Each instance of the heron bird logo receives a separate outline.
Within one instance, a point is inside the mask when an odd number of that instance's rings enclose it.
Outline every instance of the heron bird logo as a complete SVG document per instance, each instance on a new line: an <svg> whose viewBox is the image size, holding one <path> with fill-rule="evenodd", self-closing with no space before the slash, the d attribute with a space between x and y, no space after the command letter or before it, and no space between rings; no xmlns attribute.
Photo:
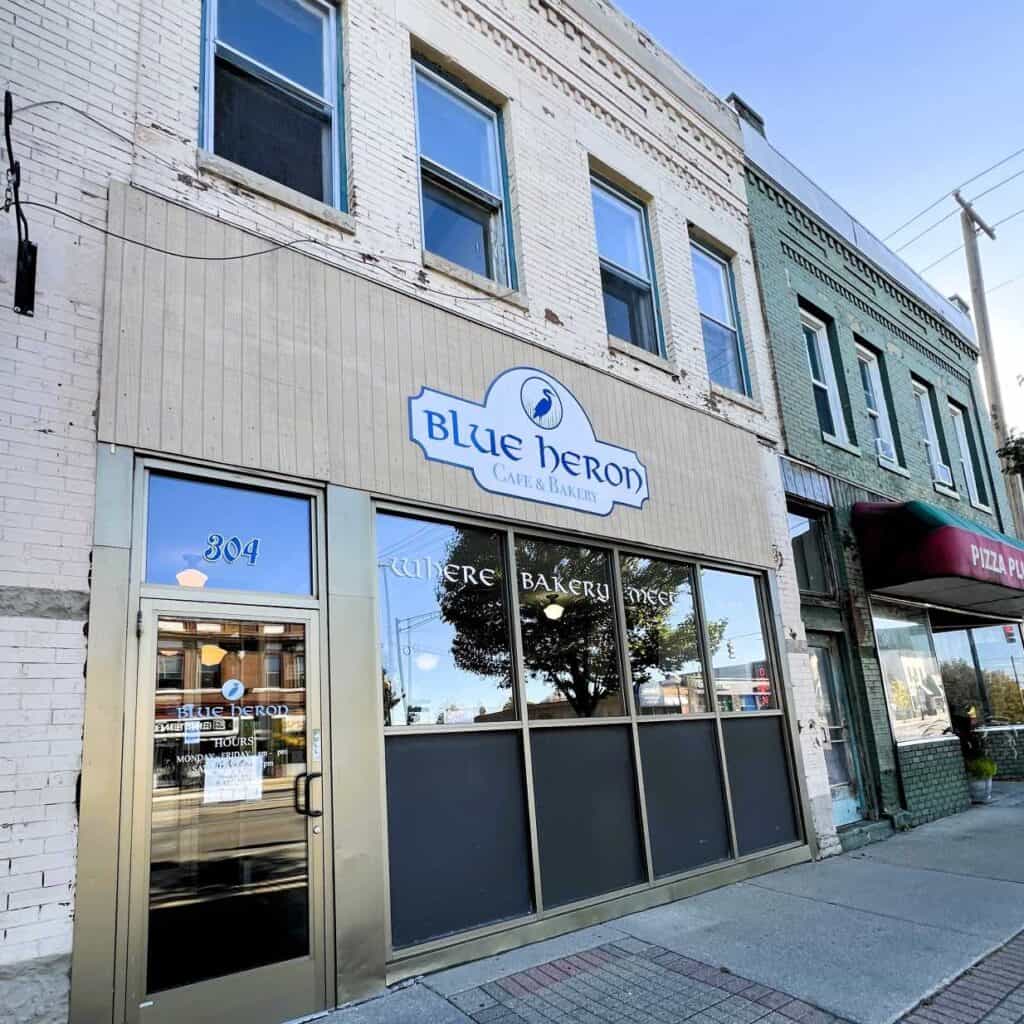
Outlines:
<svg viewBox="0 0 1024 1024"><path fill-rule="evenodd" d="M522 406L528 417L535 423L545 429L552 429L558 426L562 419L563 413L562 402L555 387L551 382L539 377L530 377L524 383L521 390L521 398Z"/></svg>

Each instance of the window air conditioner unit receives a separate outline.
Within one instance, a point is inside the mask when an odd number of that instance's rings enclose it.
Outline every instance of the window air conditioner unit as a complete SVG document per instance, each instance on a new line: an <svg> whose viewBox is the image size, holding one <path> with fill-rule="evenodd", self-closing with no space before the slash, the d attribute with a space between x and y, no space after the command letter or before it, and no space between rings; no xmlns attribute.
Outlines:
<svg viewBox="0 0 1024 1024"><path fill-rule="evenodd" d="M949 488L953 488L953 476L951 468L945 464L938 463L933 466L933 478L935 482Z"/></svg>
<svg viewBox="0 0 1024 1024"><path fill-rule="evenodd" d="M890 462L896 462L896 452L893 443L883 438L878 437L875 441L876 453L880 459Z"/></svg>

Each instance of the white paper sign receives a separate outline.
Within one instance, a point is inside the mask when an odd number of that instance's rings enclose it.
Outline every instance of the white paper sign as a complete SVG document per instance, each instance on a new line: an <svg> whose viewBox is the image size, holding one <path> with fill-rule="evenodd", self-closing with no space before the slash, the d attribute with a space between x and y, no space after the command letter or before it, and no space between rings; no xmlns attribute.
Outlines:
<svg viewBox="0 0 1024 1024"><path fill-rule="evenodd" d="M208 755L205 760L203 804L234 801L257 801L262 799L263 767L263 754L237 756L225 755Z"/></svg>
<svg viewBox="0 0 1024 1024"><path fill-rule="evenodd" d="M420 447L428 460L470 469L478 485L487 491L607 516L617 503L640 509L649 498L647 470L634 451L598 439L585 409L568 389L549 374L529 367L516 367L494 378L481 404L426 387L408 400L410 439Z"/></svg>

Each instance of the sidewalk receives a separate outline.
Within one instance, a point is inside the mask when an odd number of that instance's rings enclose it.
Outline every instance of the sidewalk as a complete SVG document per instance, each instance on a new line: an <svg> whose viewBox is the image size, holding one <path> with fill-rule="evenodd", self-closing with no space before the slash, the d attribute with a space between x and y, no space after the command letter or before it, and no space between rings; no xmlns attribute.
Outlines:
<svg viewBox="0 0 1024 1024"><path fill-rule="evenodd" d="M996 801L858 851L815 864L805 864L423 978L361 1005L331 1014L328 1024L580 1024L668 1024L685 1021L695 1024L825 1024L837 1020L868 1024L889 1024L918 1007L908 1024L1011 1024L1024 1015L1024 939L1013 943L943 993L937 992L1024 929L1024 783L996 784Z"/></svg>

